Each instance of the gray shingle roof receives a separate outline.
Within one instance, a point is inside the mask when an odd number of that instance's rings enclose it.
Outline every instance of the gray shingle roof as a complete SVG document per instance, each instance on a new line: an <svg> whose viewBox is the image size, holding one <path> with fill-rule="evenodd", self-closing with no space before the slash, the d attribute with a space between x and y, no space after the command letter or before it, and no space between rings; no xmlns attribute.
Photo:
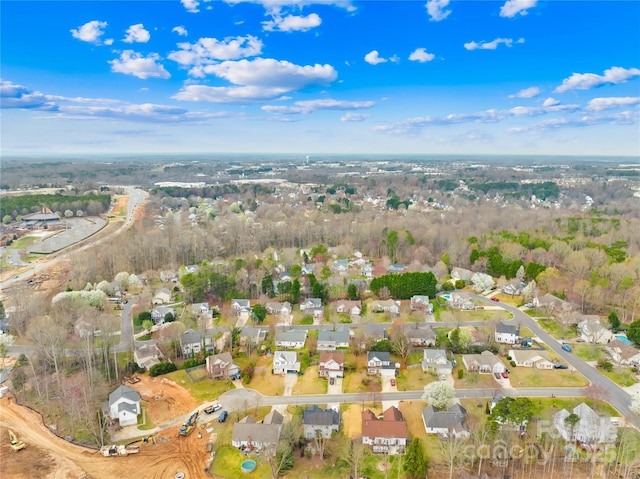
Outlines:
<svg viewBox="0 0 640 479"><path fill-rule="evenodd" d="M117 402L119 399L124 398L128 399L129 401L138 402L142 399L139 393L133 389L123 385L121 385L109 395L109 404L110 406Z"/></svg>

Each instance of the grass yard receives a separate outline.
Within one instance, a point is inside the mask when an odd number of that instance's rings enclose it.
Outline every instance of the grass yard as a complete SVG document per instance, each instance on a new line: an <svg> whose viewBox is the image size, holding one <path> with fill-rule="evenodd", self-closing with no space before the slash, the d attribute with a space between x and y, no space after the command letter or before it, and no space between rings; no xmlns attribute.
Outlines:
<svg viewBox="0 0 640 479"><path fill-rule="evenodd" d="M293 395L314 394L327 394L328 380L319 378L318 375L318 366L311 366L306 369L304 376L299 376L296 384L293 389Z"/></svg>
<svg viewBox="0 0 640 479"><path fill-rule="evenodd" d="M572 352L577 356L585 361L596 361L604 357L604 353L601 345L595 344L589 344L584 343L572 345Z"/></svg>
<svg viewBox="0 0 640 479"><path fill-rule="evenodd" d="M264 395L268 396L283 395L284 391L284 380L283 376L277 375L272 375L270 366L269 368L259 370L255 372L251 381L247 384L245 386L256 390Z"/></svg>
<svg viewBox="0 0 640 479"><path fill-rule="evenodd" d="M257 457L254 453L247 458L240 450L229 445L225 445L217 448L215 458L212 464L211 470L216 477L223 477L226 479L236 479L245 478L247 474L242 472L240 466L243 461L247 459L254 459L257 463L257 468L251 474L252 479L270 479L272 476L270 467L267 460L263 457Z"/></svg>
<svg viewBox="0 0 640 479"><path fill-rule="evenodd" d="M361 404L352 403L354 404L347 405L346 409L342 413L342 431L345 436L352 439L361 437L362 431L362 423L361 416L363 409Z"/></svg>
<svg viewBox="0 0 640 479"><path fill-rule="evenodd" d="M146 410L146 406L141 404L141 413L138 417L137 425L139 430L146 430L153 429L155 426L148 416Z"/></svg>
<svg viewBox="0 0 640 479"><path fill-rule="evenodd" d="M571 338L575 337L574 331L570 328L562 325L552 318L542 318L537 320L538 324L548 333L557 339L566 338Z"/></svg>
<svg viewBox="0 0 640 479"><path fill-rule="evenodd" d="M37 238L33 236L26 236L13 241L12 244L7 248L12 249L25 249L34 244L37 240Z"/></svg>
<svg viewBox="0 0 640 479"><path fill-rule="evenodd" d="M469 373L465 369L463 379L458 379L457 372L454 368L453 375L455 389L501 389L501 387L494 378L492 374ZM462 365L461 360L459 360L459 364Z"/></svg>
<svg viewBox="0 0 640 479"><path fill-rule="evenodd" d="M617 384L621 386L626 387L631 386L637 383L634 375L627 369L619 368L613 371L609 372L602 369L598 369L600 373L606 376Z"/></svg>
<svg viewBox="0 0 640 479"><path fill-rule="evenodd" d="M535 417L538 419L551 420L554 414L564 408L569 411L581 403L584 402L592 408L598 414L615 417L619 416L619 412L614 408L604 401L589 399L584 397L570 398L531 398L536 407Z"/></svg>
<svg viewBox="0 0 640 479"><path fill-rule="evenodd" d="M487 321L506 321L512 319L513 315L507 311L501 310L481 310L463 311L455 309L450 309L441 312L437 320L442 322Z"/></svg>
<svg viewBox="0 0 640 479"><path fill-rule="evenodd" d="M210 401L227 391L234 388L233 384L229 381L225 380L210 380L206 379L198 382L192 382L187 376L186 372L183 369L166 374L165 376L190 391L191 395L196 401L201 402Z"/></svg>
<svg viewBox="0 0 640 479"><path fill-rule="evenodd" d="M534 368L521 367L511 368L509 374L511 385L516 388L523 387L585 387L589 385L589 381L581 374L577 371L573 372L569 370L541 370Z"/></svg>
<svg viewBox="0 0 640 479"><path fill-rule="evenodd" d="M412 401L401 401L399 407L407 424L410 437L417 437L424 441L426 434L422 417L422 411L427 405L426 401L417 400Z"/></svg>
<svg viewBox="0 0 640 479"><path fill-rule="evenodd" d="M411 369L406 369L400 370L400 372L396 379L397 383L397 389L400 391L419 390L423 389L425 385L437 379L435 375L429 372L425 372L420 368L415 368Z"/></svg>

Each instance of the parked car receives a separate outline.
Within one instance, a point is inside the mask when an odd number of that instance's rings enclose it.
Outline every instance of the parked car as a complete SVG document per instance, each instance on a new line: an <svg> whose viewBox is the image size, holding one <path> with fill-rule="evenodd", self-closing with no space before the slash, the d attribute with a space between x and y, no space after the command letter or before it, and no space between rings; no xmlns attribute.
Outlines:
<svg viewBox="0 0 640 479"><path fill-rule="evenodd" d="M502 377L500 373L496 372L494 374L495 378L499 380L503 378Z"/></svg>
<svg viewBox="0 0 640 479"><path fill-rule="evenodd" d="M506 371L501 373L502 377L503 378L507 379L509 377L507 372Z"/></svg>
<svg viewBox="0 0 640 479"><path fill-rule="evenodd" d="M226 410L225 410L221 412L218 420L219 420L220 424L221 423L225 422L226 418L227 418L228 414Z"/></svg>
<svg viewBox="0 0 640 479"><path fill-rule="evenodd" d="M394 387L396 386L396 382L395 378L393 378L389 381L391 382L391 386Z"/></svg>
<svg viewBox="0 0 640 479"><path fill-rule="evenodd" d="M440 374L439 378L441 381L445 381L446 379L446 375L444 374Z"/></svg>
<svg viewBox="0 0 640 479"><path fill-rule="evenodd" d="M211 405L204 409L204 412L207 414L211 414L221 409L222 408L221 404L217 403L212 405Z"/></svg>
<svg viewBox="0 0 640 479"><path fill-rule="evenodd" d="M491 300L495 302L499 302L499 299L496 297L491 297Z"/></svg>
<svg viewBox="0 0 640 479"><path fill-rule="evenodd" d="M568 369L568 366L563 364L554 364L554 369Z"/></svg>
<svg viewBox="0 0 640 479"><path fill-rule="evenodd" d="M335 381L335 380L332 376L329 380L330 385L334 385Z"/></svg>
<svg viewBox="0 0 640 479"><path fill-rule="evenodd" d="M571 347L567 344L563 344L562 347L562 349L568 352L571 352L572 351Z"/></svg>

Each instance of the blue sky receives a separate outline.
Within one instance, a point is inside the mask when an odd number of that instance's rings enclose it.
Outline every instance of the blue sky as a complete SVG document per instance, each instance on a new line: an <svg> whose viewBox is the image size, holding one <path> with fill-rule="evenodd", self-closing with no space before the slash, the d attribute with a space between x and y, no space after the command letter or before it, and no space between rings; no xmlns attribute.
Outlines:
<svg viewBox="0 0 640 479"><path fill-rule="evenodd" d="M1 1L1 150L3 154L114 153L315 153L640 155L640 2L507 0L497 1L350 1L228 0L15 2Z"/></svg>

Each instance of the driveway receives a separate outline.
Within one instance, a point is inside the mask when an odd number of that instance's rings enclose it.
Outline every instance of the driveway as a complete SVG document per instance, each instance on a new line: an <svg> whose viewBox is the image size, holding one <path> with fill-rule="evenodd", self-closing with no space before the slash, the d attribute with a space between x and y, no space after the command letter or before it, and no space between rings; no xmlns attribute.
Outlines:
<svg viewBox="0 0 640 479"><path fill-rule="evenodd" d="M382 392L397 392L397 382L395 387L391 385L391 380L396 378L392 378L383 376L381 379L382 384ZM399 400L386 400L388 401L382 401L383 412L387 409L392 406L398 407Z"/></svg>
<svg viewBox="0 0 640 479"><path fill-rule="evenodd" d="M327 395L331 395L342 394L343 390L343 378L335 378L333 386L328 379L328 386ZM326 408L333 409L339 411L340 403L328 403Z"/></svg>

